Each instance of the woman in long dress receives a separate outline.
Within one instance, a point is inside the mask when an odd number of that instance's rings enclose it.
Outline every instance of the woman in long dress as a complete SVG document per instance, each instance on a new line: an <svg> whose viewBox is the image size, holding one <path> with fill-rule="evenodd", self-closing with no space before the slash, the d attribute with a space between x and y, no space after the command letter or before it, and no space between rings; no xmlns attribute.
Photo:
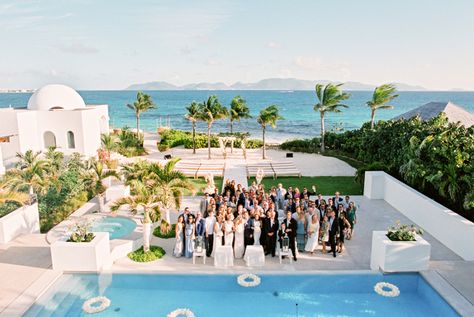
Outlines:
<svg viewBox="0 0 474 317"><path fill-rule="evenodd" d="M233 218L232 214L227 214L226 216L226 220L224 224L224 245L227 246L232 246L234 238L234 224L232 220Z"/></svg>
<svg viewBox="0 0 474 317"><path fill-rule="evenodd" d="M238 259L243 258L244 253L245 249L244 244L244 224L242 220L242 218L239 214L235 223L235 231L234 252L234 257Z"/></svg>
<svg viewBox="0 0 474 317"><path fill-rule="evenodd" d="M254 245L260 245L261 229L262 225L259 213L256 213L253 224L255 226L253 227L254 233Z"/></svg>
<svg viewBox="0 0 474 317"><path fill-rule="evenodd" d="M296 238L297 248L300 252L304 251L305 247L305 239L306 235L305 234L306 222L306 218L300 207L297 207L297 212L296 216L297 224Z"/></svg>
<svg viewBox="0 0 474 317"><path fill-rule="evenodd" d="M184 237L184 229L183 231L184 225L184 219L183 215L180 215L177 220L176 229L176 241L175 246L173 251L173 255L176 257L180 257L183 255Z"/></svg>
<svg viewBox="0 0 474 317"><path fill-rule="evenodd" d="M185 257L190 258L193 256L194 247L195 231L194 215L189 215L188 218L188 223L186 224L185 231L185 236L186 240L185 247Z"/></svg>
<svg viewBox="0 0 474 317"><path fill-rule="evenodd" d="M319 235L319 230L320 228L318 216L315 213L312 217L311 221L308 225L307 227L308 239L305 247L305 251L310 253L313 254L315 249L317 249L318 245Z"/></svg>
<svg viewBox="0 0 474 317"><path fill-rule="evenodd" d="M223 245L223 234L224 236L223 229L224 225L223 216L219 216L218 215L217 220L214 226L214 239L213 248L211 256L213 257L215 253L216 248Z"/></svg>

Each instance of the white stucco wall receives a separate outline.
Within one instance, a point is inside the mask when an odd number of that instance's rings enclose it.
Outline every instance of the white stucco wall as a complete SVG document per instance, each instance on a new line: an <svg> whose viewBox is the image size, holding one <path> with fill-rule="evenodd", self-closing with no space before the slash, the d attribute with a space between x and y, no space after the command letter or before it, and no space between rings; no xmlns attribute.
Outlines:
<svg viewBox="0 0 474 317"><path fill-rule="evenodd" d="M38 208L38 204L36 203L29 206L23 206L1 218L0 219L0 244L8 243L10 241L23 234L39 233L40 231L39 215Z"/></svg>
<svg viewBox="0 0 474 317"><path fill-rule="evenodd" d="M389 175L383 172L375 171L365 173L364 195L371 199L383 199L419 226L428 232L442 243L460 256L465 260L474 261L474 247L472 247L472 241L474 241L474 223L471 222L445 207Z"/></svg>

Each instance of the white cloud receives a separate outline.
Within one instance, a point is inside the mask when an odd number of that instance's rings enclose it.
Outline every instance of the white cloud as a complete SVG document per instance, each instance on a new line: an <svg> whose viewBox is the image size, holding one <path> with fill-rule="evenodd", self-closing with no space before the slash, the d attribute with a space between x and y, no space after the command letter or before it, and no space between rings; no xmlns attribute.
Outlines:
<svg viewBox="0 0 474 317"><path fill-rule="evenodd" d="M80 43L75 43L68 45L59 47L59 50L65 53L76 54L82 54L80 55L89 54L94 54L100 52L97 48L87 45Z"/></svg>
<svg viewBox="0 0 474 317"><path fill-rule="evenodd" d="M304 69L309 70L315 70L322 67L323 66L322 61L319 57L309 57L299 56L295 58L294 63L297 66Z"/></svg>
<svg viewBox="0 0 474 317"><path fill-rule="evenodd" d="M265 42L265 46L268 48L276 49L277 48L281 48L281 44L277 42L271 41L266 43Z"/></svg>

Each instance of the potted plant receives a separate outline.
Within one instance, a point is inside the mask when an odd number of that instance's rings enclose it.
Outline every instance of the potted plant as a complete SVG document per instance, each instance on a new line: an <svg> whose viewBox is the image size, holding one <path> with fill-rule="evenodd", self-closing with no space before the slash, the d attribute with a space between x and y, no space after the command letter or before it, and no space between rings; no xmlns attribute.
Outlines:
<svg viewBox="0 0 474 317"><path fill-rule="evenodd" d="M426 240L422 238L423 230L413 225L401 224L398 220L396 225L391 227L386 231L373 231L372 240L371 262L370 265L372 270L381 270L385 272L406 272L419 271L428 269L429 265L431 246Z"/></svg>

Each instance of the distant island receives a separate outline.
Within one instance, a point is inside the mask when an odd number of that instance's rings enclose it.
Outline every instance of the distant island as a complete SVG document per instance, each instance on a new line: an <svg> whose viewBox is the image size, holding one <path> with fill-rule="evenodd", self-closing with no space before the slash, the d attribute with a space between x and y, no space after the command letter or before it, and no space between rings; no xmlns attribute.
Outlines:
<svg viewBox="0 0 474 317"><path fill-rule="evenodd" d="M36 90L32 89L1 89L0 87L0 93L32 93Z"/></svg>
<svg viewBox="0 0 474 317"><path fill-rule="evenodd" d="M222 82L210 83L205 82L188 84L179 86L163 81L159 81L144 83L133 84L124 89L127 90L287 90L291 91L300 90L314 90L315 84L320 83L326 84L331 81L325 80L305 80L293 78L267 78L254 83L249 83L237 82L231 85L230 86ZM361 91L368 91L372 90L377 86L358 82L353 82L349 81L344 83L344 90ZM427 91L424 87L399 83L395 83L399 91Z"/></svg>

